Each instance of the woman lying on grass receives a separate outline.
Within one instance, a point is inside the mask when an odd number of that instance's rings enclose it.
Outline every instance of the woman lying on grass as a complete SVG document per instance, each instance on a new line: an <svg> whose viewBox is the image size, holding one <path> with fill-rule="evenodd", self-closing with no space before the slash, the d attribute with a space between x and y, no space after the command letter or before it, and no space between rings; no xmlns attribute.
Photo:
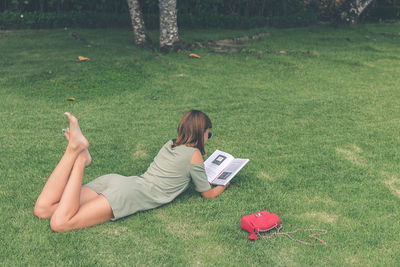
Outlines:
<svg viewBox="0 0 400 267"><path fill-rule="evenodd" d="M70 121L69 129L62 130L68 141L67 147L60 161L50 176L36 202L33 213L40 218L51 218L50 223L51 229L56 232L68 231L74 229L83 228L124 217L140 211L151 209L170 202L188 188L191 179L196 189L204 198L214 198L223 192L227 186L218 186L211 188L206 176L202 157L205 153L204 145L211 136L210 129L212 125L210 119L202 111L192 110L186 113L181 120L178 129L178 137L167 142L161 149L151 165L143 175L127 177L116 174L110 174L102 176L82 186L82 181L85 167L91 163L91 157L88 150L89 143L80 130L77 118L69 113L65 113Z"/></svg>

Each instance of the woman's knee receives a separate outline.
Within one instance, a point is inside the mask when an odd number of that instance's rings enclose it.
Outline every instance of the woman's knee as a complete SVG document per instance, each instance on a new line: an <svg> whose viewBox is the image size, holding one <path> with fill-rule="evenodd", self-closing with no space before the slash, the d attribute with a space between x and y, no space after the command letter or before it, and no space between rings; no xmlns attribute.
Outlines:
<svg viewBox="0 0 400 267"><path fill-rule="evenodd" d="M43 205L39 204L41 203L36 203L34 207L34 215L39 218L50 218L52 214L50 207Z"/></svg>
<svg viewBox="0 0 400 267"><path fill-rule="evenodd" d="M69 227L68 220L67 220L53 216L50 220L50 227L52 231L57 232L64 232L72 229Z"/></svg>

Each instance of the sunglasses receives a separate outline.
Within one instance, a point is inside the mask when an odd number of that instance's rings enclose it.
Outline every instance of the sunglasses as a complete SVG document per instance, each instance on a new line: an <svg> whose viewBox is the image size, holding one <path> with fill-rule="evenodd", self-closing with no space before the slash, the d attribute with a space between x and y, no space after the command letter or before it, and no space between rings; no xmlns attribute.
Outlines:
<svg viewBox="0 0 400 267"><path fill-rule="evenodd" d="M208 139L211 139L213 135L211 131L209 131L208 134Z"/></svg>

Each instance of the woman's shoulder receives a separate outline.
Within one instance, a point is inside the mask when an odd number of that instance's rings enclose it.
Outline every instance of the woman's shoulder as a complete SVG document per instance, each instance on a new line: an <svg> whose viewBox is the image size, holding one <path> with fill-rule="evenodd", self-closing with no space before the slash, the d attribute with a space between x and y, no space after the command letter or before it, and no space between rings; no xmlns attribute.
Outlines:
<svg viewBox="0 0 400 267"><path fill-rule="evenodd" d="M204 162L202 155L200 151L200 150L197 149L193 152L190 163L193 164L203 164Z"/></svg>

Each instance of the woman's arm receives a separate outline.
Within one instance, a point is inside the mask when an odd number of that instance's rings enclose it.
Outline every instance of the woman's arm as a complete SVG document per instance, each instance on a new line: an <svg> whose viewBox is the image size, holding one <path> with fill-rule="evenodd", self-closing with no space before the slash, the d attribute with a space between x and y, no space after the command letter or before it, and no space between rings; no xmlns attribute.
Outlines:
<svg viewBox="0 0 400 267"><path fill-rule="evenodd" d="M223 186L217 186L201 193L202 197L207 198L214 198L223 193L225 189L229 186L229 182L227 185ZM196 150L193 154L191 161L191 164L203 164L204 162L200 151L198 150Z"/></svg>
<svg viewBox="0 0 400 267"><path fill-rule="evenodd" d="M228 184L224 186L220 185L206 191L201 193L202 197L207 198L214 198L216 197L225 191L225 189L229 186L229 182Z"/></svg>

